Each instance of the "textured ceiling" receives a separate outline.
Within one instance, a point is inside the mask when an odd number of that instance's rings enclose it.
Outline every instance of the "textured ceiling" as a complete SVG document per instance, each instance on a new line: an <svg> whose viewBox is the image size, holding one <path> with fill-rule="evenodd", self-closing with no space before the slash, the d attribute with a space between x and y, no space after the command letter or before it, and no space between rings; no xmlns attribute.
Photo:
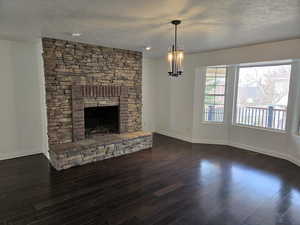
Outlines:
<svg viewBox="0 0 300 225"><path fill-rule="evenodd" d="M168 23L173 19L182 19L183 23L179 28L179 40L186 52L204 51L278 40L300 37L300 0L147 0L24 0L0 0L0 39L25 40L44 36L78 41L112 47L136 50L141 50L148 45L152 46L152 51L145 53L150 56L161 56L165 54L173 38L173 27ZM75 38L69 35L73 32L80 32L83 36Z"/></svg>

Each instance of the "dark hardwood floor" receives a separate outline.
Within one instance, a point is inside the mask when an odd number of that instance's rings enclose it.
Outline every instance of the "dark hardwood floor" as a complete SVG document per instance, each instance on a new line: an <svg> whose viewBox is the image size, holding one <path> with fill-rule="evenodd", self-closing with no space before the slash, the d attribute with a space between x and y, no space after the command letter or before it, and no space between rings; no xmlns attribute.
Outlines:
<svg viewBox="0 0 300 225"><path fill-rule="evenodd" d="M145 225L203 225L300 225L300 168L286 161L226 146L192 144L155 134L153 149L103 161L59 172L54 171L42 155L37 155L10 160L0 161L0 225L17 224L45 225L50 224L69 225L73 224L88 225Z"/></svg>

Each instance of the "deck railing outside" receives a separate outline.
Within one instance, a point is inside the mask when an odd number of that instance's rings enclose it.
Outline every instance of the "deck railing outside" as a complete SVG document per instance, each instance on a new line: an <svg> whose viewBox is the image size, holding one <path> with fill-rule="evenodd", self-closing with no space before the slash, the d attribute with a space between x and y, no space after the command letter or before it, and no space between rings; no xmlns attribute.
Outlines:
<svg viewBox="0 0 300 225"><path fill-rule="evenodd" d="M205 108L205 121L206 121L223 122L224 118L224 107L220 107L213 105L209 105L209 106Z"/></svg>
<svg viewBox="0 0 300 225"><path fill-rule="evenodd" d="M286 124L286 110L284 109L276 109L272 106L268 106L270 107L238 107L237 110L237 116L236 123L241 124L260 127L267 128L277 129L281 130L285 130Z"/></svg>
<svg viewBox="0 0 300 225"><path fill-rule="evenodd" d="M274 129L285 130L286 124L286 109L277 109L272 106L266 107L258 107L238 106L236 114L236 123L244 125L260 127L265 128L270 128ZM205 110L205 120L208 121L222 122L224 117L224 107L220 108L213 106L208 106Z"/></svg>

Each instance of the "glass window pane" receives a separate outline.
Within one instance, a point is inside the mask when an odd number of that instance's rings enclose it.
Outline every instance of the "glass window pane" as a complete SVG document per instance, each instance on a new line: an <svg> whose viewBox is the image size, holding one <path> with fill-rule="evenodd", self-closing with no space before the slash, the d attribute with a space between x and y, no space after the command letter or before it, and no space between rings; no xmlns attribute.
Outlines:
<svg viewBox="0 0 300 225"><path fill-rule="evenodd" d="M216 84L219 85L225 85L225 77L217 77L216 80Z"/></svg>
<svg viewBox="0 0 300 225"><path fill-rule="evenodd" d="M205 96L205 104L215 104L215 97L213 96Z"/></svg>
<svg viewBox="0 0 300 225"><path fill-rule="evenodd" d="M224 120L224 108L225 94L226 72L226 68L222 68L218 67L213 68L209 67L210 68L207 68L206 78L205 85L206 83L205 89L204 112L204 120L206 121L219 122L223 122Z"/></svg>
<svg viewBox="0 0 300 225"><path fill-rule="evenodd" d="M224 105L207 105L206 103L205 107L204 116L205 114L205 119L206 121L223 122L224 120Z"/></svg>
<svg viewBox="0 0 300 225"><path fill-rule="evenodd" d="M286 112L289 92L289 88L291 65L277 65L273 66L243 67L239 69L238 91L236 111L236 123L241 124L266 128L285 130L286 122Z"/></svg>
<svg viewBox="0 0 300 225"><path fill-rule="evenodd" d="M225 97L223 96L216 96L215 99L215 104L224 104L225 103L224 100L225 102Z"/></svg>
<svg viewBox="0 0 300 225"><path fill-rule="evenodd" d="M205 92L206 96L208 94L215 94L216 90L216 86L206 86Z"/></svg>
<svg viewBox="0 0 300 225"><path fill-rule="evenodd" d="M208 95L224 95L225 90L225 86L213 86L207 85L206 87L205 94Z"/></svg>
<svg viewBox="0 0 300 225"><path fill-rule="evenodd" d="M208 85L212 86L216 85L216 81L215 77L207 77L206 80L206 85Z"/></svg>
<svg viewBox="0 0 300 225"><path fill-rule="evenodd" d="M224 95L225 91L225 86L216 86L215 93L216 94L220 95Z"/></svg>

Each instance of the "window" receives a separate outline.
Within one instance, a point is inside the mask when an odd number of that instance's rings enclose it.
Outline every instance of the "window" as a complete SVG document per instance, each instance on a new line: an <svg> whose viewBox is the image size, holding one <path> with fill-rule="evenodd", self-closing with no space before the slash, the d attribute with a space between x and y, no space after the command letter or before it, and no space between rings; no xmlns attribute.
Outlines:
<svg viewBox="0 0 300 225"><path fill-rule="evenodd" d="M284 65L268 65L244 67L240 67L239 70L237 89L237 95L235 117L236 124L281 130L285 130L286 128L287 105L288 101L291 66L289 63Z"/></svg>
<svg viewBox="0 0 300 225"><path fill-rule="evenodd" d="M204 107L204 121L215 122L223 122L224 120L224 108L225 98L226 76L226 67L208 67L206 71L205 84Z"/></svg>

